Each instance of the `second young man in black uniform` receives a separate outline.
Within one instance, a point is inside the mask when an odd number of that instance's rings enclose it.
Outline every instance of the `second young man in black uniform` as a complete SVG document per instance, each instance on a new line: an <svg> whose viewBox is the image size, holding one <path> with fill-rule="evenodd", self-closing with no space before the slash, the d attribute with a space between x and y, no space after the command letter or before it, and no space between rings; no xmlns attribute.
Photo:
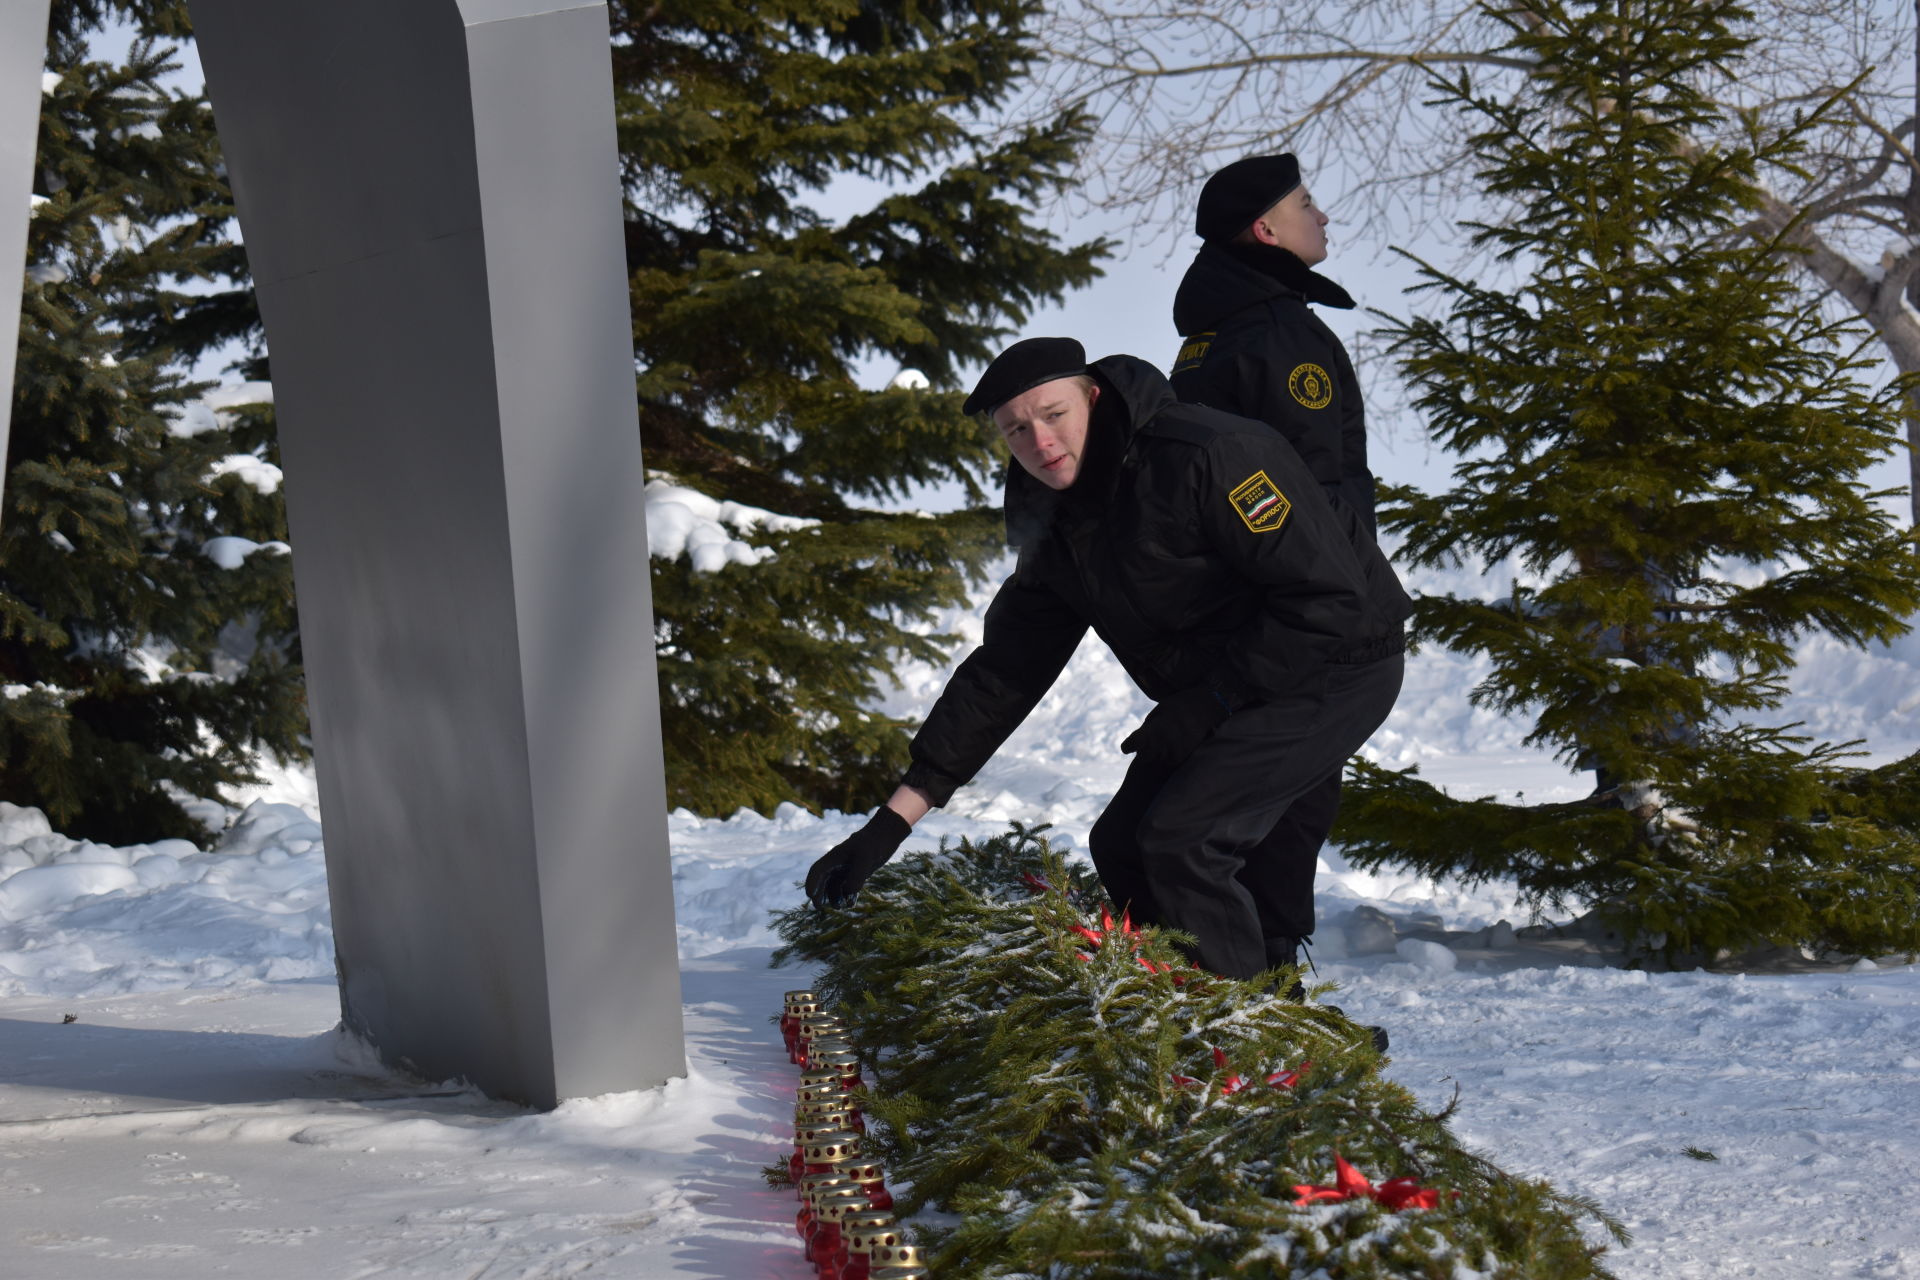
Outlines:
<svg viewBox="0 0 1920 1280"><path fill-rule="evenodd" d="M1195 226L1204 243L1175 295L1174 322L1182 337L1170 382L1179 399L1265 422L1288 440L1336 509L1352 514L1371 537L1376 536L1373 477L1368 467L1365 419L1357 378L1345 348L1309 304L1351 309L1355 303L1343 288L1312 269L1327 258L1326 216L1312 199L1293 154L1245 158L1216 172L1202 188ZM1268 856L1249 862L1242 878L1287 935L1273 942L1270 960L1290 960L1293 940L1310 937L1315 927L1313 885L1320 849L1338 811L1342 767L1338 766L1299 796L1270 835Z"/></svg>

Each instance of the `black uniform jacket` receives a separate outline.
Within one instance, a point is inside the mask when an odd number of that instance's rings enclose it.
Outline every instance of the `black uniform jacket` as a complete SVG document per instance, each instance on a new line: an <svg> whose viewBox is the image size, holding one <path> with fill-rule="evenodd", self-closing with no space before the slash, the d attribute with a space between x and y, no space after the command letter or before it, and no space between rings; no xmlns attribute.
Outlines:
<svg viewBox="0 0 1920 1280"><path fill-rule="evenodd" d="M982 644L957 668L912 744L913 764L902 781L927 790L941 805L982 767L1052 685L1089 627L1105 641L1140 688L1156 701L1195 686L1212 686L1231 707L1320 687L1329 663L1366 661L1404 648L1401 629L1411 604L1390 566L1351 510L1335 510L1300 457L1281 436L1260 423L1178 401L1161 373L1131 356L1113 356L1091 367L1102 388L1076 482L1066 491L1052 491L1017 466L1009 467L1005 507L1018 564L987 610Z"/></svg>
<svg viewBox="0 0 1920 1280"><path fill-rule="evenodd" d="M1335 502L1359 512L1370 533L1375 531L1374 478L1368 468L1364 407L1353 365L1338 338L1308 307L1309 302L1350 310L1355 304L1343 288L1310 269L1298 256L1276 246L1209 243L1200 250L1175 295L1174 322L1183 339L1170 379L1178 398L1265 422L1285 435Z"/></svg>

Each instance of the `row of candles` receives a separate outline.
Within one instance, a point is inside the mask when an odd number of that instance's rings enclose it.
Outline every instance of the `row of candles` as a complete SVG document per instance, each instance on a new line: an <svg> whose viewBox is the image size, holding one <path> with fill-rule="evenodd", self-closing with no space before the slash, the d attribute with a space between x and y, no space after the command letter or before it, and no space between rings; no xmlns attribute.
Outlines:
<svg viewBox="0 0 1920 1280"><path fill-rule="evenodd" d="M788 991L780 1024L790 1059L802 1068L796 1108L796 1137L788 1168L803 1205L795 1222L821 1280L918 1280L932 1276L919 1247L907 1243L890 1210L893 1204L880 1164L860 1155L865 1128L855 1091L862 1085L858 1056L847 1039L844 1021L826 1011L813 991Z"/></svg>

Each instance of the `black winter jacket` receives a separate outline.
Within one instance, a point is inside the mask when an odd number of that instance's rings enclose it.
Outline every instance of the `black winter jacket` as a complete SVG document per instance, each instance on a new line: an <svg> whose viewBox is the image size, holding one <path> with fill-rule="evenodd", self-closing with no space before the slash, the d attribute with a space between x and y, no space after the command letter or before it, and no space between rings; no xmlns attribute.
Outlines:
<svg viewBox="0 0 1920 1280"><path fill-rule="evenodd" d="M1276 246L1209 243L1200 250L1176 293L1173 322L1183 338L1170 380L1179 399L1262 421L1284 433L1337 505L1344 503L1360 514L1370 534L1375 532L1374 478L1368 468L1364 407L1353 366L1339 338L1307 307L1309 302L1350 310L1355 304L1343 288L1310 269L1298 256Z"/></svg>
<svg viewBox="0 0 1920 1280"><path fill-rule="evenodd" d="M1050 688L1090 626L1107 644L1140 688L1156 701L1197 686L1212 687L1229 707L1319 688L1329 663L1365 661L1399 651L1410 602L1390 566L1352 510L1335 510L1293 447L1263 424L1178 401L1160 372L1131 356L1113 356L1091 367L1101 387L1079 478L1067 491L1052 491L1016 466L1009 467L1005 507L1018 564L988 608L982 643L956 670L912 743L913 764L903 781L928 791L939 805L980 769Z"/></svg>

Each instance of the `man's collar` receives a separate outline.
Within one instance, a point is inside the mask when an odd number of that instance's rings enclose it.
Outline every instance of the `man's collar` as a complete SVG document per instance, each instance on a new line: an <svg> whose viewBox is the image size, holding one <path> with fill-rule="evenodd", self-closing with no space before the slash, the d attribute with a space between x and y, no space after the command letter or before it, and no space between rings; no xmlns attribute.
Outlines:
<svg viewBox="0 0 1920 1280"><path fill-rule="evenodd" d="M1272 280L1303 297L1309 302L1340 309L1353 309L1357 304L1344 288L1314 270L1292 251L1279 246L1255 242L1225 241L1212 244L1235 262Z"/></svg>

